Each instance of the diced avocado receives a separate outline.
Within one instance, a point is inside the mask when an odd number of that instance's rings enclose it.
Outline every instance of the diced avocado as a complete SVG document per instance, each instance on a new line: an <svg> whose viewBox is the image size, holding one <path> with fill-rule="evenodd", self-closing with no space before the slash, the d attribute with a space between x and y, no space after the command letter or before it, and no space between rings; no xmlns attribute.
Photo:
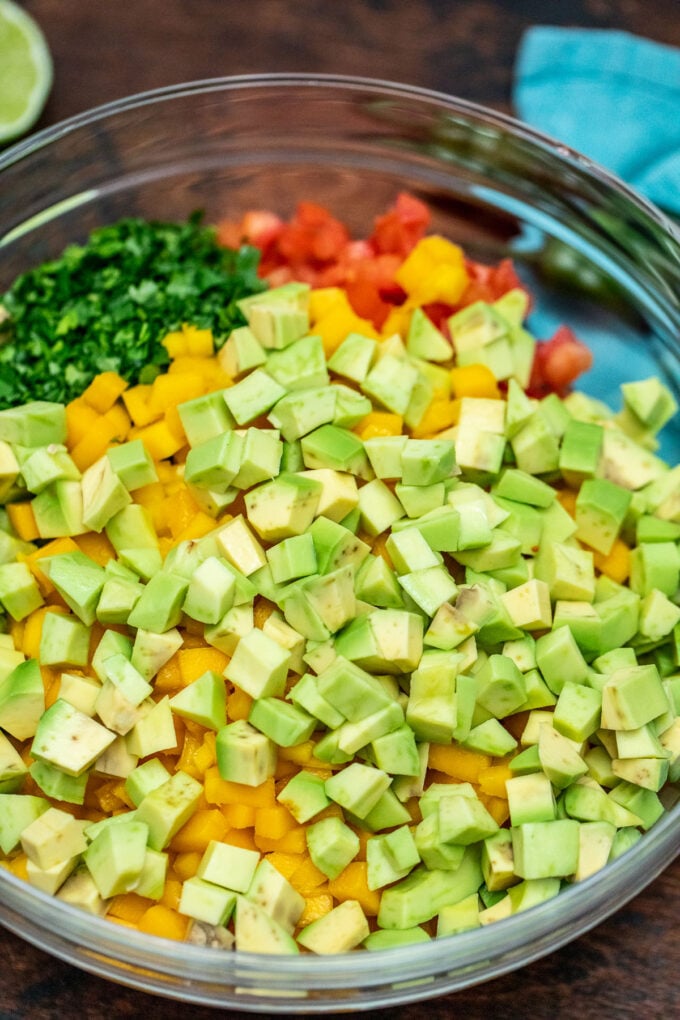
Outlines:
<svg viewBox="0 0 680 1020"><path fill-rule="evenodd" d="M279 698L265 697L254 701L247 721L280 747L294 746L308 740L317 725L317 720L302 709Z"/></svg>
<svg viewBox="0 0 680 1020"><path fill-rule="evenodd" d="M529 822L514 826L511 831L515 871L520 877L526 879L559 878L572 876L578 868L579 852L579 822L572 819L556 819L551 821Z"/></svg>
<svg viewBox="0 0 680 1020"><path fill-rule="evenodd" d="M237 897L236 893L204 880L196 874L183 882L179 904L177 908L179 913L209 924L219 926L227 924L236 906Z"/></svg>
<svg viewBox="0 0 680 1020"><path fill-rule="evenodd" d="M225 492L239 472L244 450L244 437L237 432L226 431L193 446L187 456L184 475L187 484L221 492Z"/></svg>
<svg viewBox="0 0 680 1020"><path fill-rule="evenodd" d="M7 793L2 792L0 796L0 848L5 855L9 855L19 844L22 832L33 822L50 808L50 802L44 798L27 794Z"/></svg>
<svg viewBox="0 0 680 1020"><path fill-rule="evenodd" d="M127 488L114 469L109 457L105 455L85 470L81 482L83 523L88 530L101 532L113 517L131 503L131 497Z"/></svg>
<svg viewBox="0 0 680 1020"><path fill-rule="evenodd" d="M20 740L34 736L45 708L44 688L39 663L34 659L28 659L18 664L0 683L0 727L12 736Z"/></svg>
<svg viewBox="0 0 680 1020"><path fill-rule="evenodd" d="M216 751L219 773L221 778L251 786L258 786L274 773L276 765L276 747L267 736L259 732L245 720L238 720L223 727L217 734Z"/></svg>
<svg viewBox="0 0 680 1020"><path fill-rule="evenodd" d="M244 425L266 413L285 395L286 389L262 369L257 368L239 382L224 391L224 399L230 412L239 425Z"/></svg>
<svg viewBox="0 0 680 1020"><path fill-rule="evenodd" d="M6 794L18 792L28 772L28 768L10 740L0 731L0 793Z"/></svg>
<svg viewBox="0 0 680 1020"><path fill-rule="evenodd" d="M45 711L38 724L30 751L34 758L52 765L73 776L78 776L91 766L98 757L115 740L115 735L94 720L80 712L67 702L58 698L50 708Z"/></svg>
<svg viewBox="0 0 680 1020"><path fill-rule="evenodd" d="M277 795L277 800L291 813L298 823L302 824L308 821L328 806L330 802L325 792L324 781L321 776L303 769L290 779Z"/></svg>
<svg viewBox="0 0 680 1020"><path fill-rule="evenodd" d="M327 914L303 928L298 936L298 943L314 953L325 955L349 951L362 943L369 935L370 931L367 919L357 900L346 900Z"/></svg>
<svg viewBox="0 0 680 1020"><path fill-rule="evenodd" d="M84 802L89 773L85 771L76 777L68 775L61 769L42 761L33 761L29 769L31 778L45 795L55 800L67 803L82 805ZM100 756L96 764L102 760Z"/></svg>
<svg viewBox="0 0 680 1020"><path fill-rule="evenodd" d="M235 945L238 950L244 952L287 955L300 953L296 942L286 929L268 914L266 910L240 895L237 899L235 918Z"/></svg>
<svg viewBox="0 0 680 1020"><path fill-rule="evenodd" d="M246 900L263 910L286 932L292 933L300 918L305 906L305 899L291 884L267 859L263 858L259 863L245 896Z"/></svg>
<svg viewBox="0 0 680 1020"><path fill-rule="evenodd" d="M193 814L203 794L202 785L185 772L177 771L166 782L150 791L144 798L136 809L136 819L149 827L148 845L155 850L162 850Z"/></svg>
<svg viewBox="0 0 680 1020"><path fill-rule="evenodd" d="M321 492L321 485L313 479L301 474L282 475L251 490L245 496L246 511L249 523L264 541L273 542L299 535L306 531L315 517Z"/></svg>
<svg viewBox="0 0 680 1020"><path fill-rule="evenodd" d="M81 483L77 481L61 480L49 485L31 501L31 506L40 538L46 539L60 537L78 535L88 530L83 521L83 503Z"/></svg>
<svg viewBox="0 0 680 1020"><path fill-rule="evenodd" d="M196 873L200 879L236 892L245 893L250 888L255 872L260 860L259 852L217 841L211 840L203 854Z"/></svg>
<svg viewBox="0 0 680 1020"><path fill-rule="evenodd" d="M460 866L452 871L418 867L403 880L383 891L378 917L378 927L391 930L407 929L425 922L436 916L443 907L460 902L478 890L483 881L480 859L480 851L473 846L465 850Z"/></svg>
<svg viewBox="0 0 680 1020"><path fill-rule="evenodd" d="M177 747L177 737L168 695L156 703L152 701L144 703L141 708L146 710L141 712L133 727L127 734L126 745L130 753L140 758L144 758L161 751L171 751Z"/></svg>
<svg viewBox="0 0 680 1020"><path fill-rule="evenodd" d="M336 878L357 855L360 847L359 838L339 817L328 817L307 826L306 835L308 851L315 866L330 879Z"/></svg>
<svg viewBox="0 0 680 1020"><path fill-rule="evenodd" d="M67 434L65 405L46 401L34 401L0 411L0 440L16 445L28 447L38 447L65 443Z"/></svg>
<svg viewBox="0 0 680 1020"><path fill-rule="evenodd" d="M131 664L145 680L150 681L158 671L172 656L181 647L183 639L178 630L172 628L161 634L138 627L130 655Z"/></svg>
<svg viewBox="0 0 680 1020"><path fill-rule="evenodd" d="M84 852L88 846L84 833L84 822L77 820L69 813L57 808L51 807L22 830L21 843L23 851L36 866L42 869L48 869L73 858Z"/></svg>
<svg viewBox="0 0 680 1020"><path fill-rule="evenodd" d="M36 609L43 605L43 598L34 576L29 569L27 563L19 561L0 565L0 601L5 609L14 620L21 621Z"/></svg>
<svg viewBox="0 0 680 1020"><path fill-rule="evenodd" d="M361 818L365 817L377 803L380 797L390 785L390 777L380 769L373 768L353 761L347 768L337 773L325 782L325 791L328 797L353 814Z"/></svg>
<svg viewBox="0 0 680 1020"><path fill-rule="evenodd" d="M110 827L98 834L83 855L83 859L94 881L101 896L105 899L128 892L135 887L144 866L147 840L150 831L145 823L137 820Z"/></svg>

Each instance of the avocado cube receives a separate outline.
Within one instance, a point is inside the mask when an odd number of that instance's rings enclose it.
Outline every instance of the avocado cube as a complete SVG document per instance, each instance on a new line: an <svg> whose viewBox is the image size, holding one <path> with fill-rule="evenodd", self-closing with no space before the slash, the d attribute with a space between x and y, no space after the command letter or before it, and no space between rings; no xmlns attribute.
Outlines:
<svg viewBox="0 0 680 1020"><path fill-rule="evenodd" d="M370 481L359 490L358 503L362 530L371 537L375 537L385 531L404 515L400 502L384 482L377 478Z"/></svg>
<svg viewBox="0 0 680 1020"><path fill-rule="evenodd" d="M294 281L241 299L237 303L253 333L265 349L280 349L288 346L307 332L309 322L308 309L310 285Z"/></svg>
<svg viewBox="0 0 680 1020"><path fill-rule="evenodd" d="M370 480L372 472L363 444L359 438L350 431L333 424L324 424L302 437L301 446L305 467L309 469L328 468L348 473Z"/></svg>
<svg viewBox="0 0 680 1020"><path fill-rule="evenodd" d="M137 820L108 828L100 833L93 841L83 855L83 859L94 881L101 896L105 899L131 891L135 886L144 866L147 839L149 832L147 825Z"/></svg>
<svg viewBox="0 0 680 1020"><path fill-rule="evenodd" d="M197 875L183 882L178 908L179 913L211 925L219 926L224 925L229 921L236 905L236 893L213 883L204 880Z"/></svg>
<svg viewBox="0 0 680 1020"><path fill-rule="evenodd" d="M265 414L285 395L286 389L262 369L256 368L239 382L224 391L224 399L230 412L238 425L243 425Z"/></svg>
<svg viewBox="0 0 680 1020"><path fill-rule="evenodd" d="M418 370L410 361L385 353L370 370L360 385L364 393L371 397L388 410L396 414L405 415L418 377Z"/></svg>
<svg viewBox="0 0 680 1020"><path fill-rule="evenodd" d="M540 636L536 642L536 659L539 670L551 690L558 695L566 683L582 684L586 682L588 675L587 664L569 627L562 626Z"/></svg>
<svg viewBox="0 0 680 1020"><path fill-rule="evenodd" d="M516 874L525 879L564 878L574 875L578 868L579 852L579 831L580 823L572 819L556 819L551 821L531 822L521 824L512 828L512 843Z"/></svg>
<svg viewBox="0 0 680 1020"><path fill-rule="evenodd" d="M146 703L141 707L146 710L139 717L132 728L127 734L126 745L131 754L140 758L144 758L161 751L168 751L177 747L177 738L168 695L156 703L152 702Z"/></svg>
<svg viewBox="0 0 680 1020"><path fill-rule="evenodd" d="M202 880L235 892L245 893L251 884L260 859L259 852L217 841L211 840L203 854L196 873L197 877Z"/></svg>
<svg viewBox="0 0 680 1020"><path fill-rule="evenodd" d="M183 604L183 612L197 621L209 624L217 624L233 605L236 581L233 571L225 561L218 557L210 556L203 561L192 574Z"/></svg>
<svg viewBox="0 0 680 1020"><path fill-rule="evenodd" d="M279 429L284 439L289 443L294 443L321 426L333 422L336 411L336 392L328 386L291 392L280 398L268 415L268 419L275 428Z"/></svg>
<svg viewBox="0 0 680 1020"><path fill-rule="evenodd" d="M479 848L468 846L458 867L452 870L417 868L404 879L383 891L378 916L378 927L390 930L402 930L421 924L435 916L447 905L458 903L478 890L483 881Z"/></svg>
<svg viewBox="0 0 680 1020"><path fill-rule="evenodd" d="M360 945L370 934L368 922L360 904L355 900L346 900L327 914L303 928L298 936L298 943L310 951L320 955L328 955L350 951Z"/></svg>
<svg viewBox="0 0 680 1020"><path fill-rule="evenodd" d="M27 450L28 456L21 462L21 473L28 491L38 494L46 487L54 482L64 480L78 481L81 477L81 473L71 458L64 446L57 444Z"/></svg>
<svg viewBox="0 0 680 1020"><path fill-rule="evenodd" d="M61 480L51 484L31 500L31 506L40 538L44 539L77 535L88 530L83 521L83 499L81 483L77 481Z"/></svg>
<svg viewBox="0 0 680 1020"><path fill-rule="evenodd" d="M316 687L320 696L340 713L343 718L355 722L361 722L367 714L379 711L391 703L391 699L377 679L360 667L340 656L316 678Z"/></svg>
<svg viewBox="0 0 680 1020"><path fill-rule="evenodd" d="M357 855L360 847L359 837L338 817L329 817L307 826L306 835L308 851L315 866L330 879L336 878Z"/></svg>
<svg viewBox="0 0 680 1020"><path fill-rule="evenodd" d="M248 428L245 432L243 438L243 445L239 469L231 484L238 489L246 489L256 484L273 478L279 473L283 451L283 445L276 430L268 429Z"/></svg>
<svg viewBox="0 0 680 1020"><path fill-rule="evenodd" d="M80 712L67 702L58 698L43 714L37 727L31 748L31 753L35 759L51 764L71 776L79 776L91 766L115 738L115 734L111 732L94 720Z"/></svg>
<svg viewBox="0 0 680 1020"><path fill-rule="evenodd" d="M88 845L83 831L84 823L75 819L70 813L51 807L27 826L21 833L21 844L24 852L33 864L42 869L48 869L70 860L84 852Z"/></svg>
<svg viewBox="0 0 680 1020"><path fill-rule="evenodd" d="M357 333L349 333L328 360L328 366L333 372L350 379L360 384L364 381L370 370L376 355L377 347L376 341Z"/></svg>
<svg viewBox="0 0 680 1020"><path fill-rule="evenodd" d="M517 710L526 700L526 686L524 678L512 660L502 655L491 654L477 674L478 691L477 702L499 719Z"/></svg>
<svg viewBox="0 0 680 1020"><path fill-rule="evenodd" d="M266 352L248 326L234 328L218 353L219 364L230 377L237 378L256 368L266 364L267 356Z"/></svg>
<svg viewBox="0 0 680 1020"><path fill-rule="evenodd" d="M84 804L85 794L89 774L87 771L76 777L68 775L60 769L41 761L33 761L29 770L31 778L46 796L58 801L80 805ZM97 766L102 757L100 757L94 765Z"/></svg>
<svg viewBox="0 0 680 1020"><path fill-rule="evenodd" d="M377 889L403 878L420 862L420 855L409 827L405 825L384 835L374 837L368 840L366 846L367 868L367 880L369 889Z"/></svg>
<svg viewBox="0 0 680 1020"><path fill-rule="evenodd" d="M148 844L150 848L160 852L193 814L203 794L202 785L186 773L178 771L161 785L151 790L143 799L136 810L136 819L148 826Z"/></svg>
<svg viewBox="0 0 680 1020"><path fill-rule="evenodd" d="M106 454L114 471L129 492L158 481L158 477L155 465L142 440L136 439L110 448Z"/></svg>
<svg viewBox="0 0 680 1020"><path fill-rule="evenodd" d="M242 896L237 896L235 923L235 945L238 951L257 953L290 955L300 953L297 944L289 932L256 903L250 902Z"/></svg>
<svg viewBox="0 0 680 1020"><path fill-rule="evenodd" d="M303 769L290 779L277 795L277 801L287 808L299 824L303 824L325 809L331 803L325 793L324 780L320 775Z"/></svg>
<svg viewBox="0 0 680 1020"><path fill-rule="evenodd" d="M335 644L337 653L363 669L384 673L395 674L413 671L418 666L423 650L423 622L421 617L411 612L393 609L376 609L372 612L356 618L337 635Z"/></svg>
<svg viewBox="0 0 680 1020"><path fill-rule="evenodd" d="M540 726L538 743L539 757L543 771L557 789L564 789L587 772L587 764L575 749L572 742L561 734L553 727L549 725Z"/></svg>
<svg viewBox="0 0 680 1020"><path fill-rule="evenodd" d="M125 791L137 807L148 793L164 784L170 778L170 774L158 758L152 758L133 769L125 779Z"/></svg>
<svg viewBox="0 0 680 1020"><path fill-rule="evenodd" d="M50 808L50 802L44 798L28 794L0 793L0 848L5 855L9 855L19 844L22 832L33 822Z"/></svg>
<svg viewBox="0 0 680 1020"><path fill-rule="evenodd" d="M266 912L273 921L290 934L297 924L304 909L305 901L303 897L279 871L270 862L267 858L263 858L259 863L245 897L250 902Z"/></svg>
<svg viewBox="0 0 680 1020"><path fill-rule="evenodd" d="M0 793L15 793L20 789L29 770L21 757L5 734L0 731Z"/></svg>
<svg viewBox="0 0 680 1020"><path fill-rule="evenodd" d="M328 385L329 380L323 343L320 336L310 335L304 336L288 345L282 350L272 350L267 357L266 370L279 384L289 391L309 389Z"/></svg>
<svg viewBox="0 0 680 1020"><path fill-rule="evenodd" d="M216 732L226 724L226 691L223 677L212 671L208 670L195 681L189 684L170 699L170 705L173 712L181 717L186 718Z"/></svg>
<svg viewBox="0 0 680 1020"><path fill-rule="evenodd" d="M82 520L86 529L101 532L112 517L129 505L131 501L129 491L114 470L109 458L105 455L85 470L81 480L82 504Z"/></svg>
<svg viewBox="0 0 680 1020"><path fill-rule="evenodd" d="M390 778L384 771L353 761L347 768L339 772L325 782L325 791L328 797L359 818L364 818L377 803L380 797L390 785Z"/></svg>
<svg viewBox="0 0 680 1020"><path fill-rule="evenodd" d="M66 880L72 873L78 864L80 859L77 855L65 861L61 861L47 869L40 868L29 859L26 863L26 878L30 885L41 890L49 895L55 895Z"/></svg>
<svg viewBox="0 0 680 1020"><path fill-rule="evenodd" d="M128 626L162 634L174 628L181 621L183 605L190 583L184 578L170 571L155 574L148 582L128 618Z"/></svg>
<svg viewBox="0 0 680 1020"><path fill-rule="evenodd" d="M221 778L251 786L259 786L274 773L276 765L276 747L267 736L259 732L245 720L238 720L218 730L216 746L217 765Z"/></svg>
<svg viewBox="0 0 680 1020"><path fill-rule="evenodd" d="M604 478L587 479L582 483L577 497L575 518L577 526L576 537L605 555L609 554L626 517L632 497L631 492Z"/></svg>
<svg viewBox="0 0 680 1020"><path fill-rule="evenodd" d="M224 397L225 390L220 390L211 392L181 403L177 407L181 423L189 443L193 447L222 434L233 428L234 420L227 407Z"/></svg>
<svg viewBox="0 0 680 1020"><path fill-rule="evenodd" d="M74 616L53 612L47 612L44 619L40 643L40 662L44 665L58 665L87 666L89 656L90 628Z"/></svg>
<svg viewBox="0 0 680 1020"><path fill-rule="evenodd" d="M254 701L248 717L248 722L263 733L278 746L285 747L295 746L308 740L317 725L317 720L302 709L279 698L265 697Z"/></svg>
<svg viewBox="0 0 680 1020"><path fill-rule="evenodd" d="M233 567L246 577L267 564L265 552L242 516L238 516L220 528L217 534L216 538L219 549L222 554Z"/></svg>
<svg viewBox="0 0 680 1020"><path fill-rule="evenodd" d="M32 401L19 406L0 411L0 440L15 445L30 447L48 446L52 444L64 444L67 437L66 414L64 405L55 402L41 401Z"/></svg>
<svg viewBox="0 0 680 1020"><path fill-rule="evenodd" d="M41 568L47 575L54 586L67 604L86 626L92 625L96 618L96 610L106 577L104 569L88 556L78 551L42 558Z"/></svg>
<svg viewBox="0 0 680 1020"><path fill-rule="evenodd" d="M224 493L239 473L241 465L245 442L242 435L233 431L227 431L219 434L192 447L187 456L184 475L187 484L205 488Z"/></svg>
<svg viewBox="0 0 680 1020"><path fill-rule="evenodd" d="M680 553L674 542L656 542L654 543L641 543L631 551L629 588L643 597L655 589L672 599L680 584Z"/></svg>
<svg viewBox="0 0 680 1020"><path fill-rule="evenodd" d="M584 741L599 729L602 700L601 692L581 684L566 682L563 687L558 698L553 718L554 727L560 733L573 740Z"/></svg>
<svg viewBox="0 0 680 1020"><path fill-rule="evenodd" d="M225 677L255 698L282 696L284 689L290 662L290 653L284 649L275 641L258 629L254 629L242 637L224 673Z"/></svg>
<svg viewBox="0 0 680 1020"><path fill-rule="evenodd" d="M20 740L34 735L45 708L44 686L38 660L28 659L17 664L0 682L0 726L12 736Z"/></svg>
<svg viewBox="0 0 680 1020"><path fill-rule="evenodd" d="M143 587L140 582L126 580L122 578L110 577L103 584L96 607L96 620L103 624L125 624L142 593Z"/></svg>
<svg viewBox="0 0 680 1020"><path fill-rule="evenodd" d="M409 437L402 435L395 436L378 436L365 439L364 447L372 468L377 478L398 479L402 474L402 466L401 457Z"/></svg>
<svg viewBox="0 0 680 1020"><path fill-rule="evenodd" d="M550 779L542 772L531 772L531 773L515 775L506 782L506 786L511 822L513 826L521 825L528 822L539 822L550 821L556 817L556 809L555 800Z"/></svg>
<svg viewBox="0 0 680 1020"><path fill-rule="evenodd" d="M321 484L302 474L282 475L251 490L245 495L246 513L250 524L264 541L273 542L303 534L311 524L316 513L321 492Z"/></svg>
<svg viewBox="0 0 680 1020"><path fill-rule="evenodd" d="M562 439L559 458L559 469L566 483L573 487L577 487L585 480L594 476L598 468L603 442L604 429L602 425L573 418L568 423Z"/></svg>
<svg viewBox="0 0 680 1020"><path fill-rule="evenodd" d="M415 829L415 842L419 855L428 870L439 870L455 872L460 866L465 854L465 847L461 845L452 843L445 843L440 837L438 812L425 816Z"/></svg>
<svg viewBox="0 0 680 1020"><path fill-rule="evenodd" d="M620 668L612 673L602 689L602 726L606 729L620 730L635 729L646 724L665 712L668 704L658 671L654 665L639 665Z"/></svg>
<svg viewBox="0 0 680 1020"><path fill-rule="evenodd" d="M400 477L405 485L425 486L446 480L458 473L455 456L456 451L454 441L445 439L435 440L407 439L401 454L401 468Z"/></svg>
<svg viewBox="0 0 680 1020"><path fill-rule="evenodd" d="M5 610L16 621L22 620L43 604L43 598L35 578L26 563L20 561L13 563L7 563L0 565L0 601Z"/></svg>
<svg viewBox="0 0 680 1020"><path fill-rule="evenodd" d="M627 781L649 791L657 792L665 785L669 774L669 763L666 758L652 757L630 757L612 759L612 770L619 779Z"/></svg>

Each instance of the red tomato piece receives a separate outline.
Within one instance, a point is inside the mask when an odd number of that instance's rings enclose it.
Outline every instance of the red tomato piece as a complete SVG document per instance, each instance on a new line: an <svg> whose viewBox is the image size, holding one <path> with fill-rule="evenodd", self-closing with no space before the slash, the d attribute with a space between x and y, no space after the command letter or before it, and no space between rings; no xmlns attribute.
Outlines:
<svg viewBox="0 0 680 1020"><path fill-rule="evenodd" d="M536 350L528 392L532 396L543 396L551 392L565 394L575 380L592 366L592 353L586 345L578 339L570 328L563 325L558 328L550 340L537 342Z"/></svg>
<svg viewBox="0 0 680 1020"><path fill-rule="evenodd" d="M373 233L369 239L377 252L397 254L404 258L424 235L430 220L430 212L425 204L405 191L398 195L395 205L384 214L375 219Z"/></svg>

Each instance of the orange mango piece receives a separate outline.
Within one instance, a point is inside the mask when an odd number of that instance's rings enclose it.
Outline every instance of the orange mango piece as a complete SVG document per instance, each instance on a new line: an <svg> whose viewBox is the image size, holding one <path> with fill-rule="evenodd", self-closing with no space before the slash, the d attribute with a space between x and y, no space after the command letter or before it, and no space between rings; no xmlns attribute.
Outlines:
<svg viewBox="0 0 680 1020"><path fill-rule="evenodd" d="M299 927L303 927L319 919L332 911L334 905L333 898L327 891L314 894L306 899L305 906L298 922Z"/></svg>
<svg viewBox="0 0 680 1020"><path fill-rule="evenodd" d="M598 570L619 584L624 584L630 574L630 549L622 539L617 537L608 555L593 549L594 566Z"/></svg>
<svg viewBox="0 0 680 1020"><path fill-rule="evenodd" d="M109 410L128 387L127 381L111 370L97 375L83 393L82 398L84 402L100 414L104 414Z"/></svg>
<svg viewBox="0 0 680 1020"><path fill-rule="evenodd" d="M418 242L395 273L395 280L406 292L412 300L420 304L428 304L434 302L456 303L462 295L469 281L462 249L457 245L438 235L429 235Z"/></svg>
<svg viewBox="0 0 680 1020"><path fill-rule="evenodd" d="M160 902L154 905L147 910L138 921L138 929L142 932L164 938L181 941L185 940L190 919L169 908Z"/></svg>
<svg viewBox="0 0 680 1020"><path fill-rule="evenodd" d="M215 807L196 811L184 826L176 833L171 842L170 849L179 853L192 852L203 853L211 841L222 841L228 830L229 826L221 811Z"/></svg>
<svg viewBox="0 0 680 1020"><path fill-rule="evenodd" d="M20 539L27 541L34 541L39 538L39 534L32 507L30 502L18 502L14 503L8 503L5 508L7 512L10 524Z"/></svg>
<svg viewBox="0 0 680 1020"><path fill-rule="evenodd" d="M340 902L347 900L357 900L367 916L376 916L380 906L380 892L376 890L369 890L367 882L367 865L365 861L358 861L354 860L334 879L328 882L328 890L334 898Z"/></svg>
<svg viewBox="0 0 680 1020"><path fill-rule="evenodd" d="M451 369L451 375L452 395L457 398L469 397L495 399L502 399L494 373L484 364L471 364L466 366L457 366Z"/></svg>
<svg viewBox="0 0 680 1020"><path fill-rule="evenodd" d="M240 804L258 808L276 806L275 791L273 777L258 786L253 787L220 778L218 767L214 766L206 771L205 778L205 792L207 803L220 804Z"/></svg>
<svg viewBox="0 0 680 1020"><path fill-rule="evenodd" d="M182 684L187 685L198 679L207 671L212 671L222 674L229 661L229 657L219 649L205 645L200 647L190 648L183 648L177 653L179 670Z"/></svg>
<svg viewBox="0 0 680 1020"><path fill-rule="evenodd" d="M490 766L492 762L490 756L473 751L451 745L440 745L432 743L430 747L428 763L429 768L442 772L459 782L466 782L477 783L479 779L479 774L481 770Z"/></svg>
<svg viewBox="0 0 680 1020"><path fill-rule="evenodd" d="M401 435L403 428L403 420L401 416L390 412L373 411L364 417L353 430L362 441L370 438Z"/></svg>
<svg viewBox="0 0 680 1020"><path fill-rule="evenodd" d="M136 925L142 916L149 908L152 905L148 898L142 897L132 891L131 893L114 896L109 905L108 914L120 919Z"/></svg>

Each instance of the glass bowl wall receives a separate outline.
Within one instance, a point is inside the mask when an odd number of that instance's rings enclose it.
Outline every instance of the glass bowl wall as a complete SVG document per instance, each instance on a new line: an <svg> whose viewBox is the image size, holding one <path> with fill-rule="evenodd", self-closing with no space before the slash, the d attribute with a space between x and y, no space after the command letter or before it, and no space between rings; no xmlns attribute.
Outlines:
<svg viewBox="0 0 680 1020"><path fill-rule="evenodd" d="M595 351L594 368L581 380L583 389L617 407L620 383L657 373L680 396L680 236L659 212L589 160L503 116L450 97L386 82L322 76L273 75L202 81L144 94L94 110L36 135L0 154L0 294L19 272L58 254L70 241L83 241L91 228L129 215L178 220L201 208L209 223L258 206L289 216L300 198L324 203L362 237L401 190L408 190L430 205L435 230L462 244L473 257L491 263L509 255L536 298L528 327L544 338L564 321ZM38 946L89 971L149 991L192 1002L256 1011L308 1013L340 1009L360 1010L421 999L469 986L523 965L573 939L615 911L651 881L677 855L680 838L680 806L674 806L629 855L550 902L494 926L433 942L380 953L357 953L329 958L261 957L207 950L141 935L67 907L0 870L0 922ZM662 452L676 463L680 458L680 425L664 432Z"/></svg>

